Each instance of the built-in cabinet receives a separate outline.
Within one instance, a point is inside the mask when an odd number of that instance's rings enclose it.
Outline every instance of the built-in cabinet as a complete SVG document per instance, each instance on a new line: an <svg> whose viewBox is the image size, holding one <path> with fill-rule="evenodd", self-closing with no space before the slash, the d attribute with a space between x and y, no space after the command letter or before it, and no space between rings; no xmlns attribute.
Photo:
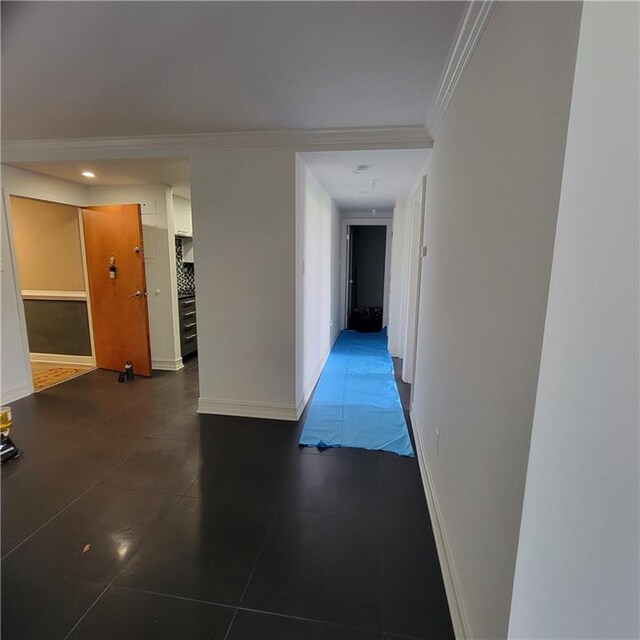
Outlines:
<svg viewBox="0 0 640 640"><path fill-rule="evenodd" d="M181 339L181 356L185 357L197 351L197 325L196 302L195 295L185 294L179 296L180 337Z"/></svg>
<svg viewBox="0 0 640 640"><path fill-rule="evenodd" d="M193 233L191 206L190 201L179 197L174 197L173 200L175 236L184 237L192 237Z"/></svg>
<svg viewBox="0 0 640 640"><path fill-rule="evenodd" d="M183 358L192 354L197 351L197 323L194 268L193 232L190 201L185 199L174 196L173 201L176 253L176 261L178 288L181 353Z"/></svg>

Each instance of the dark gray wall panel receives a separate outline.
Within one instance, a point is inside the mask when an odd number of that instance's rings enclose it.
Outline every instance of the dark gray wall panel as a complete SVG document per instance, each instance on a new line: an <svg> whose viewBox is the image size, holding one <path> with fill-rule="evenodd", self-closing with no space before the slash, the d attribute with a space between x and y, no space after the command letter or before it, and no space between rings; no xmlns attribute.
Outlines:
<svg viewBox="0 0 640 640"><path fill-rule="evenodd" d="M91 349L87 305L85 301L76 301L24 300L27 329L30 353L42 353L91 356Z"/></svg>

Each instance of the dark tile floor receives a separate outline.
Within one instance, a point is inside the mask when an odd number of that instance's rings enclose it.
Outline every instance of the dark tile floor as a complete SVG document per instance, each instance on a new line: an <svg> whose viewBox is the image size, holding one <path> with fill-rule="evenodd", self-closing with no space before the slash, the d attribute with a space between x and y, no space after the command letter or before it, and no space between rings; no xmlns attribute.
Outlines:
<svg viewBox="0 0 640 640"><path fill-rule="evenodd" d="M452 639L453 634L417 462L391 454L356 450L301 450L297 444L302 423L195 415L197 396L197 360L192 360L184 370L118 385L113 373L98 370L13 404L14 438L25 454L2 467L2 639L11 640L104 638L142 640L146 638L245 640L377 640L396 638ZM410 389L400 384L404 403Z"/></svg>

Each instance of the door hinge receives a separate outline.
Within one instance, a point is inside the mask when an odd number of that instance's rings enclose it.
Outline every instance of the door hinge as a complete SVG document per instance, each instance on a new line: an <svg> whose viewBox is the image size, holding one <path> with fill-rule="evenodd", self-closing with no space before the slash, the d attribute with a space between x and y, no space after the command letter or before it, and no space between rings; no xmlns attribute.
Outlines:
<svg viewBox="0 0 640 640"><path fill-rule="evenodd" d="M421 248L421 257L423 258L427 256L427 246L425 245L424 244Z"/></svg>

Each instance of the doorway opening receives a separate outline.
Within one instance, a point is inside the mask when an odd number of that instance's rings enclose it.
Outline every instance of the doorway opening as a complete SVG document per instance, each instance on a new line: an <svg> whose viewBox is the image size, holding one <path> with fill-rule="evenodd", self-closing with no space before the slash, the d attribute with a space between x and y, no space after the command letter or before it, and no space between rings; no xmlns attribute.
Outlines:
<svg viewBox="0 0 640 640"><path fill-rule="evenodd" d="M79 208L75 206L11 195L10 203L17 268L20 280L34 391L38 392L98 368L123 371L127 362L133 363L135 373L146 376L151 375L151 366L146 295L147 288L143 257L144 253L139 205Z"/></svg>
<svg viewBox="0 0 640 640"><path fill-rule="evenodd" d="M18 321L21 327L23 368L38 391L96 368L123 372L130 360L135 376L150 377L155 370L176 371L184 368L183 356L196 353L194 261L190 192L190 165L187 158L160 159L40 162L29 162L3 168L3 199L15 283Z"/></svg>
<svg viewBox="0 0 640 640"><path fill-rule="evenodd" d="M77 207L38 199L10 196L10 201L13 243L15 248L16 266L20 281L31 367L33 387L36 392L49 388L95 369L94 344L86 276L86 263L80 213Z"/></svg>
<svg viewBox="0 0 640 640"><path fill-rule="evenodd" d="M385 324L386 297L387 267L387 227L383 224L355 224L347 224L346 233L346 265L345 300L346 328L360 332L380 332Z"/></svg>

